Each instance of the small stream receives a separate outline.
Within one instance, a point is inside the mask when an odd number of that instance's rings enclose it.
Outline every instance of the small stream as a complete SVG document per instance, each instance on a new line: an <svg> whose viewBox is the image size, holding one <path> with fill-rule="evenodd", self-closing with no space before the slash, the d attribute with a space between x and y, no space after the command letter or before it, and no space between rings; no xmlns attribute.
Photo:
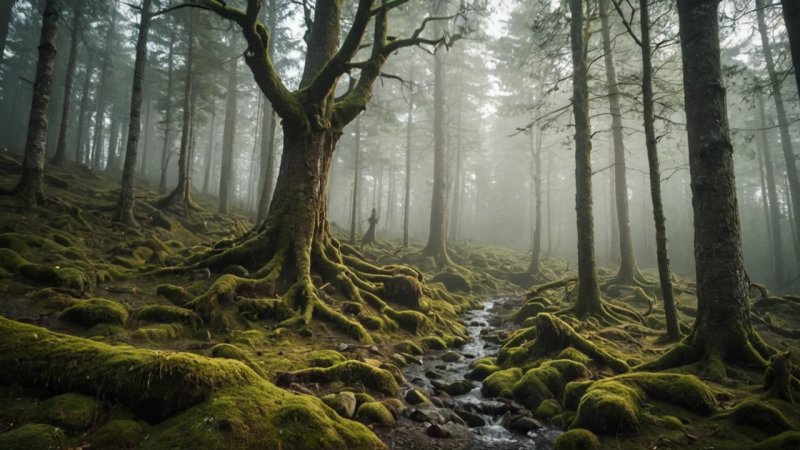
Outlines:
<svg viewBox="0 0 800 450"><path fill-rule="evenodd" d="M408 383L407 389L417 388L432 397L442 385L463 381L472 361L484 357L496 355L500 348L496 340L489 337L491 333L504 327L502 318L509 310L504 308L504 304L514 302L514 298L503 297L490 299L484 303L484 309L471 311L464 314L463 319L468 328L470 341L461 348L427 353L422 357L422 365L410 364L403 370ZM521 406L513 402L504 402L482 397L480 382L472 382L475 387L470 391L461 395L443 395L442 408L430 405L418 409L435 417L437 413L446 418L454 415L453 411L465 411L479 416L486 424L482 426L474 426L461 436L466 448L485 449L532 449L541 450L552 449L555 441L563 431L543 425L524 434L518 431L510 431L502 425L504 414L508 422L508 416L518 414ZM453 351L461 356L460 360L454 361Z"/></svg>

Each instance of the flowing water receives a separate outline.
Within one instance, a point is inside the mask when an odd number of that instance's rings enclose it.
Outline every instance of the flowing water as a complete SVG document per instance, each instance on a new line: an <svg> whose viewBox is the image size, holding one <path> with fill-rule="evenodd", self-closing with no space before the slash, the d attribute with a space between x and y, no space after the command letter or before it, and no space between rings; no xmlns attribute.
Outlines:
<svg viewBox="0 0 800 450"><path fill-rule="evenodd" d="M509 311L503 308L504 304L513 302L514 299L503 297L488 300L482 310L469 311L463 317L469 332L469 342L455 351L463 357L459 361L448 362L441 358L449 351L441 351L426 353L422 358L422 365L410 364L403 371L409 383L408 388L420 389L430 396L436 392L435 385L447 384L464 380L472 361L483 357L496 355L500 347L496 340L488 337L502 325L502 316ZM539 450L552 449L555 441L562 431L544 426L524 434L507 430L501 423L503 414L509 409L508 404L481 396L481 383L473 382L475 386L471 391L463 395L447 396L444 409L431 406L422 410L427 411L431 410L446 413L450 410L464 410L478 414L484 419L486 425L470 429L464 439L466 448L475 449L534 449ZM513 404L512 409L520 406Z"/></svg>

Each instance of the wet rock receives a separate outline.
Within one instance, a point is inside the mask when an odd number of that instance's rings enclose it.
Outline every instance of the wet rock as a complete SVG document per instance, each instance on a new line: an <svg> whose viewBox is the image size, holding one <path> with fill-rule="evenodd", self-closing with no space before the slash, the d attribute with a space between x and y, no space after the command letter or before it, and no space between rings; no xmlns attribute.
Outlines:
<svg viewBox="0 0 800 450"><path fill-rule="evenodd" d="M336 394L329 394L321 398L322 401L343 417L348 418L352 418L355 413L357 404L357 400L354 393L346 391L343 391Z"/></svg>
<svg viewBox="0 0 800 450"><path fill-rule="evenodd" d="M440 365L436 365L435 368L441 370L447 370L448 366L445 364L438 364Z"/></svg>
<svg viewBox="0 0 800 450"><path fill-rule="evenodd" d="M422 359L407 353L400 353L400 354L405 360L406 364L411 364L422 365L423 363Z"/></svg>
<svg viewBox="0 0 800 450"><path fill-rule="evenodd" d="M498 401L483 401L476 406L478 412L483 414L497 416L505 414L511 410L511 408L508 404Z"/></svg>
<svg viewBox="0 0 800 450"><path fill-rule="evenodd" d="M441 397L436 396L430 398L431 403L435 406L440 408L444 408L445 404Z"/></svg>
<svg viewBox="0 0 800 450"><path fill-rule="evenodd" d="M402 355L395 353L391 355L390 354L390 358L398 367L403 368L405 368L408 364L408 363Z"/></svg>
<svg viewBox="0 0 800 450"><path fill-rule="evenodd" d="M417 389L412 389L406 393L405 397L405 401L410 405L416 405L420 404L429 403L430 401L428 397L421 390Z"/></svg>
<svg viewBox="0 0 800 450"><path fill-rule="evenodd" d="M534 419L523 415L507 414L501 421L502 426L511 431L517 432L522 434L526 434L531 431L542 427L541 423Z"/></svg>
<svg viewBox="0 0 800 450"><path fill-rule="evenodd" d="M425 376L430 379L435 380L439 380L442 376L441 374L433 370L429 370L425 372Z"/></svg>
<svg viewBox="0 0 800 450"><path fill-rule="evenodd" d="M473 428L485 426L486 422L484 418L479 415L472 412L467 411L463 409L456 409L455 413L468 427Z"/></svg>
<svg viewBox="0 0 800 450"><path fill-rule="evenodd" d="M468 380L461 380L450 383L449 384L434 380L431 381L434 387L447 393L447 394L455 396L464 395L470 392L474 387L473 383Z"/></svg>
<svg viewBox="0 0 800 450"><path fill-rule="evenodd" d="M459 361L464 358L459 354L453 351L449 351L443 354L442 354L440 358L444 361L450 363Z"/></svg>
<svg viewBox="0 0 800 450"><path fill-rule="evenodd" d="M413 421L422 423L423 422L433 422L432 418L429 414L419 409L411 408L408 410L408 418Z"/></svg>
<svg viewBox="0 0 800 450"><path fill-rule="evenodd" d="M467 427L467 423L456 413L453 411L448 411L448 413L446 419L446 423L451 424L451 423L457 425L464 427Z"/></svg>
<svg viewBox="0 0 800 450"><path fill-rule="evenodd" d="M437 438L447 438L451 436L449 431L439 425L435 423L431 425L426 429L426 435Z"/></svg>

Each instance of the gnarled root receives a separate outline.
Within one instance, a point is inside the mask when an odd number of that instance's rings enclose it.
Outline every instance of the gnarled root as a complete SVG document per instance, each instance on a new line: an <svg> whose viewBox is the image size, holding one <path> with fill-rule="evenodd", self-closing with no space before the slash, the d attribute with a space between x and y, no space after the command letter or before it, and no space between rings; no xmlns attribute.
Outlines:
<svg viewBox="0 0 800 450"><path fill-rule="evenodd" d="M764 388L767 392L769 397L778 398L789 402L794 403L795 392L800 388L800 381L794 375L794 368L791 361L791 356L789 352L784 352L773 355L769 360L767 368L764 376Z"/></svg>

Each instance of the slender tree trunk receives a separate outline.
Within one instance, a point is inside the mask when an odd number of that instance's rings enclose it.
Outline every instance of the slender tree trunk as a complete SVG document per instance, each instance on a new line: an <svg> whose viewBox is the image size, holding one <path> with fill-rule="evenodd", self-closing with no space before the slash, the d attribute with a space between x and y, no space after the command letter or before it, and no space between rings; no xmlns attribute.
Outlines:
<svg viewBox="0 0 800 450"><path fill-rule="evenodd" d="M153 123L153 118L154 114L153 109L153 100L148 100L145 109L146 113L144 121L145 125L144 136L141 146L140 171L140 178L144 179L148 175L150 148Z"/></svg>
<svg viewBox="0 0 800 450"><path fill-rule="evenodd" d="M3 64L3 57L7 39L9 28L11 21L11 16L14 4L15 4L16 0L6 0L0 3L0 64Z"/></svg>
<svg viewBox="0 0 800 450"><path fill-rule="evenodd" d="M213 160L214 148L213 142L214 142L216 119L216 98L214 97L212 101L211 118L211 122L205 161L205 171L202 189L203 193L208 194L210 191L210 187L211 169Z"/></svg>
<svg viewBox="0 0 800 450"><path fill-rule="evenodd" d="M600 314L602 310L598 280L595 266L591 158L591 135L588 108L588 74L586 58L586 46L584 42L584 33L583 0L570 0L571 20L571 40L573 67L573 106L575 121L576 199L578 250L578 269L579 287L575 308L578 315Z"/></svg>
<svg viewBox="0 0 800 450"><path fill-rule="evenodd" d="M790 183L786 175L783 180L784 184L784 191L786 194L786 200L788 208L787 214L790 226L791 234L794 250L795 257L798 262L800 262L800 254L798 240L799 238L795 226L796 225L794 211L793 198L790 194Z"/></svg>
<svg viewBox="0 0 800 450"><path fill-rule="evenodd" d="M167 187L167 170L171 152L170 145L170 134L172 123L172 95L174 79L174 49L175 33L173 29L171 36L168 55L168 79L166 95L165 125L163 145L161 156L159 186L159 192L162 194L166 193Z"/></svg>
<svg viewBox="0 0 800 450"><path fill-rule="evenodd" d="M117 153L118 149L119 132L120 126L120 121L117 115L115 114L116 106L111 108L111 119L110 132L108 156L108 162L106 167L106 171L116 175L118 169L118 157Z"/></svg>
<svg viewBox="0 0 800 450"><path fill-rule="evenodd" d="M547 176L547 235L548 239L547 256L552 256L553 249L552 228L552 179L551 175L554 169L554 152L549 152Z"/></svg>
<svg viewBox="0 0 800 450"><path fill-rule="evenodd" d="M93 55L87 48L87 61L85 65L85 76L82 93L82 97L78 114L79 116L77 130L77 134L75 158L75 163L80 164L84 163L83 146L83 141L85 134L85 125L89 99L90 99L90 91L93 68Z"/></svg>
<svg viewBox="0 0 800 450"><path fill-rule="evenodd" d="M730 139L719 45L718 0L678 0L683 68L683 78L691 178L698 307L696 319L691 334L656 361L642 366L644 370L681 366L702 360L709 378L725 378L726 363L739 362L762 369L766 367L765 358L774 352L766 346L751 326L748 300L749 280L744 267L734 171L733 147Z"/></svg>
<svg viewBox="0 0 800 450"><path fill-rule="evenodd" d="M268 215L273 192L273 183L275 168L275 139L277 120L275 112L270 102L266 102L266 107L265 112L262 118L261 131L262 138L261 149L261 173L260 195L258 203L257 218L257 223L261 223ZM268 0L267 5L267 23L270 30L276 29L277 23L277 9L276 0ZM275 43L275 39L270 39L267 50L270 57L274 57Z"/></svg>
<svg viewBox="0 0 800 450"><path fill-rule="evenodd" d="M450 229L449 234L454 240L458 241L461 237L461 229L460 225L462 202L462 198L464 186L463 177L463 160L464 160L461 136L462 134L463 95L458 95L457 98L455 149L455 165L453 185L453 196L450 215ZM459 53L459 66L457 82L456 84L457 92L463 92L464 88L463 77L463 48Z"/></svg>
<svg viewBox="0 0 800 450"><path fill-rule="evenodd" d="M258 180L257 179L258 166L256 162L256 158L259 146L259 141L264 139L262 135L260 137L261 127L265 113L265 106L262 101L262 96L259 95L255 125L255 131L252 151L250 157L250 164L248 181L247 200L247 211L251 210L257 213L257 207L255 197L256 188Z"/></svg>
<svg viewBox="0 0 800 450"><path fill-rule="evenodd" d="M360 189L359 185L361 176L360 159L361 130L360 117L355 120L356 130L354 152L354 177L352 198L350 231L349 242L352 244L356 244L357 231L359 218L358 217L360 202Z"/></svg>
<svg viewBox="0 0 800 450"><path fill-rule="evenodd" d="M406 130L405 172L404 200L403 215L403 247L408 249L409 243L410 198L411 190L411 171L412 167L411 162L413 126L414 114L414 63L415 61L413 49L410 58L409 89L408 108Z"/></svg>
<svg viewBox="0 0 800 450"><path fill-rule="evenodd" d="M534 122L531 128L531 153L533 169L532 175L534 187L535 207L533 213L534 217L533 222L532 256L528 269L528 273L537 277L540 273L541 247L542 207L542 184L541 180L542 174L541 165L542 131L539 127L538 122Z"/></svg>
<svg viewBox="0 0 800 450"><path fill-rule="evenodd" d="M237 108L237 61L233 61L229 76L224 130L223 143L223 154L219 190L219 213L228 213L231 194L231 184L233 172L233 166L235 159L234 154Z"/></svg>
<svg viewBox="0 0 800 450"><path fill-rule="evenodd" d="M445 48L439 48L434 57L434 117L433 121L434 135L433 187L428 241L423 251L424 255L433 257L439 266L445 266L450 264L450 259L447 251L448 233L447 218L447 191L448 187L446 127L445 70ZM446 11L446 2L440 0L436 15L446 15L438 13Z"/></svg>
<svg viewBox="0 0 800 450"><path fill-rule="evenodd" d="M51 161L53 165L62 166L66 160L67 135L69 126L69 120L71 105L73 94L72 90L74 79L76 66L81 23L81 19L83 15L84 0L78 0L73 11L71 26L71 35L70 48L66 71L63 103L58 136L56 152ZM0 61L2 58L2 48L0 48ZM14 2L7 2L10 4Z"/></svg>
<svg viewBox="0 0 800 450"><path fill-rule="evenodd" d="M158 207L165 208L180 202L185 207L193 206L191 195L191 141L194 106L193 67L194 51L195 17L194 12L190 12L188 22L187 51L185 59L185 68L182 129L179 160L178 185L169 195L158 202ZM162 166L162 180L165 173Z"/></svg>
<svg viewBox="0 0 800 450"><path fill-rule="evenodd" d="M103 63L101 67L98 89L96 96L96 109L95 124L93 136L93 149L92 168L99 171L102 150L103 134L105 118L105 94L108 75L111 66L112 47L114 40L114 31L117 24L116 15L116 8L112 8L113 12L106 31L105 42L105 46L103 58Z"/></svg>
<svg viewBox="0 0 800 450"><path fill-rule="evenodd" d="M771 150L767 141L767 124L763 96L759 94L758 103L759 101L760 124L763 129L759 133L759 139L760 155L763 159L766 175L766 191L768 195L770 214L770 222L773 250L773 256L775 275L775 287L781 286L784 280L783 265L783 242L781 230L781 216L780 205L778 201L774 169L772 161Z"/></svg>
<svg viewBox="0 0 800 450"><path fill-rule="evenodd" d="M600 9L606 78L612 125L614 163L614 185L617 226L619 238L620 265L617 277L619 283L632 284L636 282L637 270L633 247L630 220L624 139L621 108L620 103L621 98L612 53L611 28L609 20L609 0L600 0Z"/></svg>
<svg viewBox="0 0 800 450"><path fill-rule="evenodd" d="M796 0L781 0L784 20L788 35L794 70L795 79L798 91L800 94L800 3Z"/></svg>
<svg viewBox="0 0 800 450"><path fill-rule="evenodd" d="M760 185L761 206L763 207L764 219L764 224L767 236L768 245L767 252L774 248L774 240L771 226L770 209L770 202L768 201L769 193L767 186L765 173L764 154L764 147L763 142L759 142L757 153L758 168ZM776 287L778 283L775 276L776 272L776 265L773 260L770 268L772 276L771 282L772 281Z"/></svg>
<svg viewBox="0 0 800 450"><path fill-rule="evenodd" d="M141 107L143 95L143 84L145 67L147 60L147 47L148 37L152 17L150 10L153 0L142 0L141 20L139 26L134 65L133 80L130 108L130 115L122 180L117 212L114 220L129 225L135 225L136 221L133 214L135 203L135 175L139 135L141 127Z"/></svg>
<svg viewBox="0 0 800 450"><path fill-rule="evenodd" d="M673 287L667 243L666 222L662 200L661 189L660 169L655 128L654 97L652 83L653 70L651 57L649 11L648 0L640 0L641 45L643 69L642 80L644 126L649 169L650 187L656 238L656 248L659 276L664 306L668 338L672 340L680 339L680 331L674 304Z"/></svg>
<svg viewBox="0 0 800 450"><path fill-rule="evenodd" d="M775 104L782 146L793 205L795 218L800 217L800 182L798 174L787 117L781 91L781 76L777 73L768 34L764 10L765 6L764 0L756 0L756 7L758 26L763 52L770 81L771 91ZM795 251L800 254L800 243L795 241ZM800 236L800 227L794 232ZM800 226L800 221L796 221L795 226Z"/></svg>
<svg viewBox="0 0 800 450"><path fill-rule="evenodd" d="M44 201L43 178L46 140L47 134L49 107L55 61L59 15L58 0L46 0L44 8L40 40L38 48L38 58L24 154L22 168L22 175L16 189L20 198L27 208L32 208Z"/></svg>

